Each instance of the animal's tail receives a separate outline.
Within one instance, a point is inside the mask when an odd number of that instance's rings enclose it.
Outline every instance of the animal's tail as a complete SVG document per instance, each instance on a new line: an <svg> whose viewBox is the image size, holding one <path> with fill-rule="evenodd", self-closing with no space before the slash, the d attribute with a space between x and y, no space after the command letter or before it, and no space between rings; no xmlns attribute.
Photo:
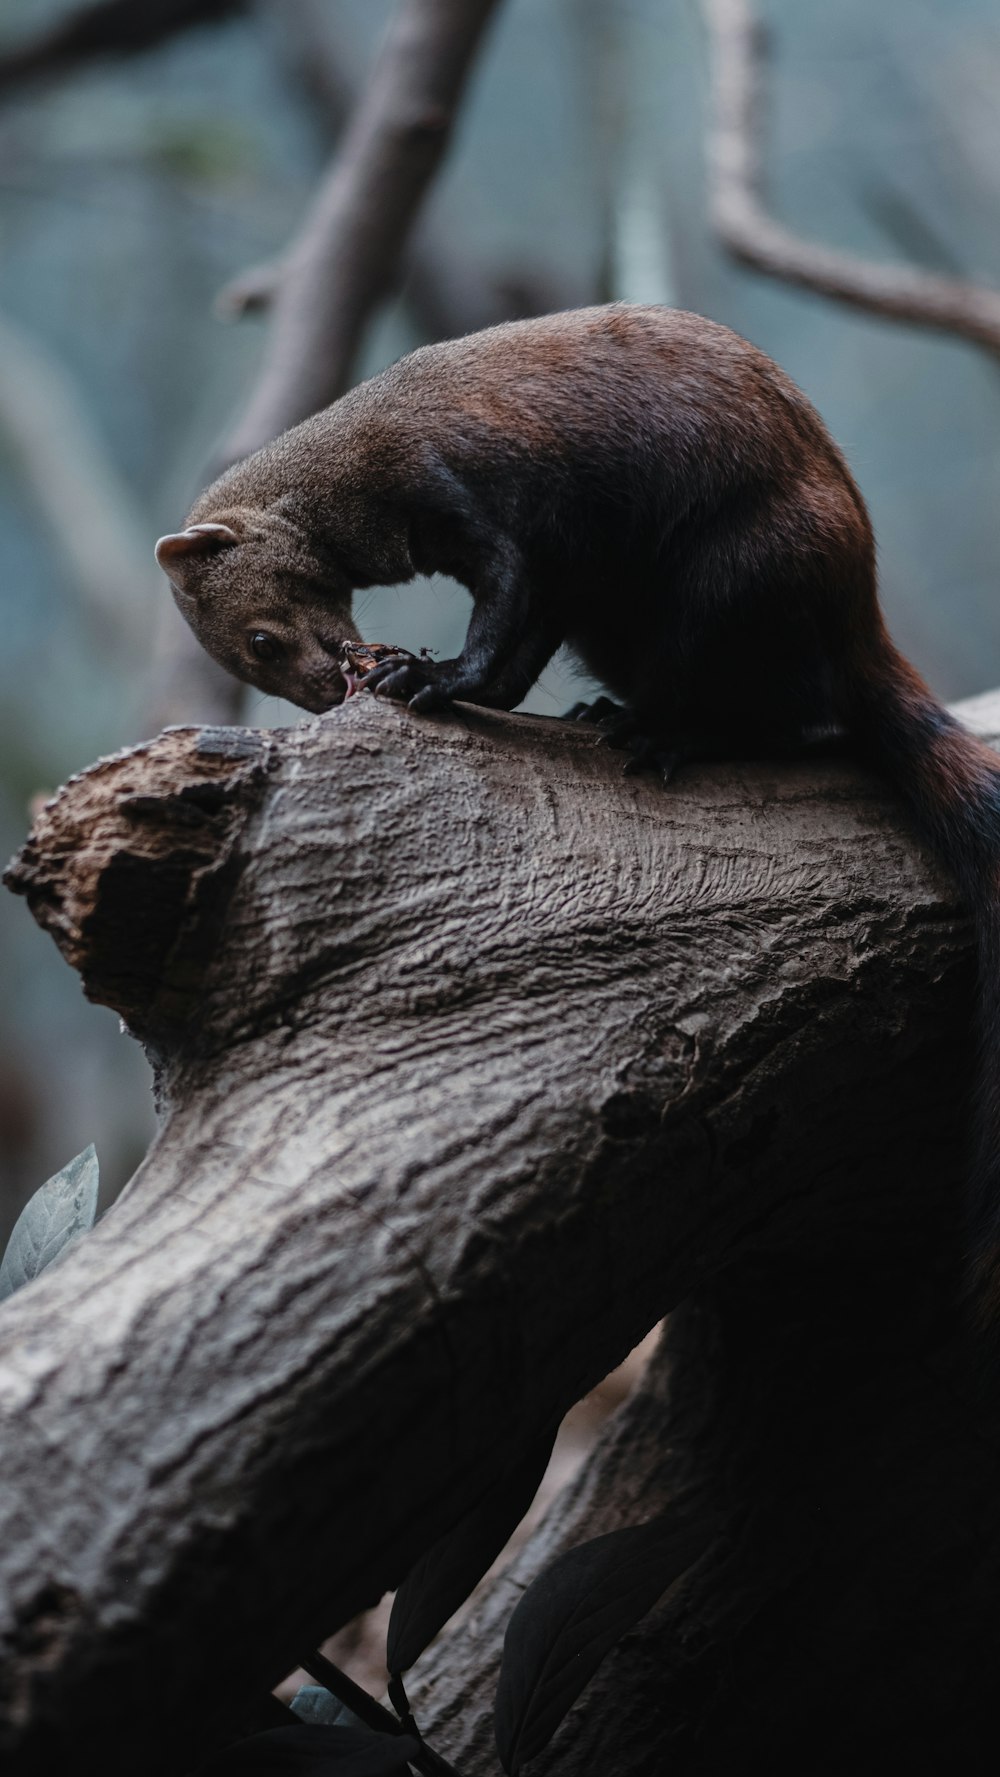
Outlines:
<svg viewBox="0 0 1000 1777"><path fill-rule="evenodd" d="M960 725L939 705L917 672L899 655L883 630L877 649L856 665L847 694L851 709L850 726L871 758L888 775L908 803L929 843L955 875L976 927L978 947L979 1056L975 1102L970 1199L971 1294L975 1320L989 1339L1000 1342L1000 757Z"/></svg>

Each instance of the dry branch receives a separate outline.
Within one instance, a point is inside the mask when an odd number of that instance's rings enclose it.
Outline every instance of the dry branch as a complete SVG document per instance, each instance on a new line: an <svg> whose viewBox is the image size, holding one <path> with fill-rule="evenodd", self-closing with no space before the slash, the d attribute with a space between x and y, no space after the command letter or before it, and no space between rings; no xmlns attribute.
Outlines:
<svg viewBox="0 0 1000 1777"><path fill-rule="evenodd" d="M116 477L81 413L76 412L71 389L27 342L18 342L5 322L1 344L10 362L3 416L63 548L70 554L89 608L104 622L111 618L118 638L128 640L141 627L148 641L149 623L141 595L145 587L163 594L162 577L153 569L151 547L139 545L131 499L122 497L115 527L104 523L116 500ZM78 9L0 55L0 95L34 79L58 77L101 58L138 54L183 31L218 22L244 9L245 0L99 0L98 4ZM177 613L161 603L144 712L152 727L171 719L232 720L238 712L242 690L197 647Z"/></svg>
<svg viewBox="0 0 1000 1777"><path fill-rule="evenodd" d="M138 6L134 0L98 0L97 4L81 7L0 54L0 91L15 88L33 79L56 77L102 58L138 54L183 31L214 23L243 10L245 0L143 0Z"/></svg>
<svg viewBox="0 0 1000 1777"><path fill-rule="evenodd" d="M424 214L417 219L412 240L404 252L400 273L402 293L423 338L431 340L455 337L502 321L568 307L588 299L589 293L553 266L530 270L519 268L504 276L487 268L469 252L454 217ZM262 10L272 15L275 32L299 86L308 95L325 131L335 142L356 102L355 83L348 72L347 44L338 39L338 14L317 6L316 0L272 0ZM270 308L285 270L284 261L274 260L246 269L220 291L216 306L223 319L235 319Z"/></svg>
<svg viewBox="0 0 1000 1777"><path fill-rule="evenodd" d="M444 154L476 50L498 0L401 0L366 90L298 238L287 254L261 373L247 409L226 444L224 457L236 461L345 391L363 328L395 276L419 206Z"/></svg>
<svg viewBox="0 0 1000 1777"><path fill-rule="evenodd" d="M723 1673L747 1621L788 1661L817 1617L780 1611L816 1558L817 1526L842 1584L870 1579L872 1471L897 1531L882 1588L900 1585L918 1529L932 1566L915 1562L922 1624L952 1610L944 1669L995 1657L996 1543L990 1444L955 1388L954 1255L971 999L969 931L937 869L917 853L884 787L841 766L693 768L672 794L631 778L586 729L465 709L437 721L364 698L287 733L176 729L73 780L42 815L10 878L80 972L88 994L119 1009L156 1058L164 1124L145 1165L94 1235L0 1312L0 1406L6 1437L0 1516L0 1740L10 1777L63 1769L85 1749L108 1773L177 1773L318 1638L380 1595L489 1479L501 1457L599 1378L666 1309L710 1297L722 1330L700 1338L688 1310L673 1455L665 1449L662 1374L641 1426L568 1513L571 1534L609 1513L641 1515L677 1484L718 1488L739 1559L716 1561L693 1610L617 1667L614 1711L578 1712L564 1736L573 1772L653 1773L671 1724L656 1666L670 1647L673 1715L690 1654L710 1647ZM494 1772L482 1681L457 1659L430 1704L467 1777ZM829 1486L818 1502L801 1427L817 1428ZM870 1652L872 1615L857 1607L842 1644ZM939 1579L946 1536L958 1537L950 1592ZM689 1721L713 1701L711 1683L687 1697ZM606 1735L623 1719L636 1725L612 1757ZM965 1559L969 1530L981 1531L977 1568Z"/></svg>
<svg viewBox="0 0 1000 1777"><path fill-rule="evenodd" d="M710 212L714 226L725 247L740 261L782 281L807 288L865 311L955 334L995 353L1000 352L1000 291L896 264L881 263L806 240L771 217L762 196L758 155L758 136L761 111L761 29L745 0L702 0L702 11L710 37L712 69L712 114L709 135Z"/></svg>
<svg viewBox="0 0 1000 1777"><path fill-rule="evenodd" d="M73 573L82 596L85 614L102 643L123 651L131 672L148 640L150 617L161 581L145 537L134 494L114 464L70 372L32 334L8 317L0 314L0 440L15 463Z"/></svg>

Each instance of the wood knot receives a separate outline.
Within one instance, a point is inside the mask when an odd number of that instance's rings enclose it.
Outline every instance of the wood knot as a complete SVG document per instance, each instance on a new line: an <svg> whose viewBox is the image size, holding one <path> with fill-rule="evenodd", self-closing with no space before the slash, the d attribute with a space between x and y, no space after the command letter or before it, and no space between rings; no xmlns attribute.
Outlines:
<svg viewBox="0 0 1000 1777"><path fill-rule="evenodd" d="M151 742L103 760L72 779L41 810L26 842L2 878L12 892L25 895L32 913L80 975L88 998L114 1008L137 1035L155 1037L187 1022L199 1006L199 988L237 872L236 842L277 757L277 743L266 734L244 729L173 728Z"/></svg>

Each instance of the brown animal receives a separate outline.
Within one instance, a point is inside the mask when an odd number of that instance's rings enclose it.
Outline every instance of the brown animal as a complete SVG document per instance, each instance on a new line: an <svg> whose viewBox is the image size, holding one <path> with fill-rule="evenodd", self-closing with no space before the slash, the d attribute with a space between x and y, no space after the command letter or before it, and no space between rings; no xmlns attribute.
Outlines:
<svg viewBox="0 0 1000 1777"><path fill-rule="evenodd" d="M843 731L892 778L958 881L978 923L984 1052L974 1202L978 1283L1000 1314L1000 761L943 710L888 637L877 602L874 544L866 507L841 455L809 401L768 357L726 328L686 312L617 304L513 323L413 353L226 473L198 499L185 530L156 545L181 609L208 651L239 677L318 712L341 701L347 687L338 663L353 630L351 590L440 569L469 587L474 605L464 648L455 660L387 659L366 676L368 686L427 710L456 698L510 709L518 703L563 641L626 706L620 725L640 754L667 768L690 750L770 751L822 732ZM610 654L610 629L643 637L643 648Z"/></svg>

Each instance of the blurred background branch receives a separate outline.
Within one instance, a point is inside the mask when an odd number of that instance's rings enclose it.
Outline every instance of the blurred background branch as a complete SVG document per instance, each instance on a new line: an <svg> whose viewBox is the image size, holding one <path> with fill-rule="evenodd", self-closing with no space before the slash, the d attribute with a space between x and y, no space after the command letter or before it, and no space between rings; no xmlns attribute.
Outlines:
<svg viewBox="0 0 1000 1777"><path fill-rule="evenodd" d="M477 48L499 0L400 0L367 86L299 233L287 251L272 305L272 321L260 374L244 412L225 440L223 461L239 459L345 392L367 320L391 289L421 202L444 156Z"/></svg>
<svg viewBox="0 0 1000 1777"><path fill-rule="evenodd" d="M499 0L401 0L372 70L296 238L285 253L269 310L270 325L262 361L246 406L224 438L213 466L214 472L243 457L338 397L348 387L365 328L400 274L403 251L424 196L444 156L476 50ZM242 688L215 669L206 672L203 652L191 633L171 615L161 634L156 712L173 718L194 683L200 708L214 721L234 721L243 702ZM326 60L325 92L335 93L335 111L345 101L346 89Z"/></svg>
<svg viewBox="0 0 1000 1777"><path fill-rule="evenodd" d="M131 56L148 49L179 32L217 22L242 10L247 0L139 0L104 0L97 4L71 11L0 56L0 91L34 80L65 74L100 58Z"/></svg>
<svg viewBox="0 0 1000 1777"><path fill-rule="evenodd" d="M450 338L507 320L575 305L593 296L578 280L534 253L529 262L500 269L486 265L463 241L459 217L424 213L417 216L399 268L400 291L422 336L429 340ZM351 42L341 14L312 0L257 0L257 9L270 28L277 49L286 59L289 73L311 105L316 120L332 144L336 143L357 98L358 83L351 68ZM216 299L216 313L228 321L268 309L274 299L286 266L285 256L249 268L225 285Z"/></svg>
<svg viewBox="0 0 1000 1777"><path fill-rule="evenodd" d="M0 439L21 473L66 558L100 645L129 661L148 639L150 618L159 589L158 576L151 565L146 528L132 491L108 454L84 397L66 369L27 329L0 314Z"/></svg>
<svg viewBox="0 0 1000 1777"><path fill-rule="evenodd" d="M765 32L746 0L702 0L702 11L709 34L712 62L712 113L709 124L710 213L721 242L742 263L784 281L888 318L951 332L994 353L1000 353L1000 291L898 264L882 263L807 240L775 220L763 202L759 144L765 102L762 84Z"/></svg>

